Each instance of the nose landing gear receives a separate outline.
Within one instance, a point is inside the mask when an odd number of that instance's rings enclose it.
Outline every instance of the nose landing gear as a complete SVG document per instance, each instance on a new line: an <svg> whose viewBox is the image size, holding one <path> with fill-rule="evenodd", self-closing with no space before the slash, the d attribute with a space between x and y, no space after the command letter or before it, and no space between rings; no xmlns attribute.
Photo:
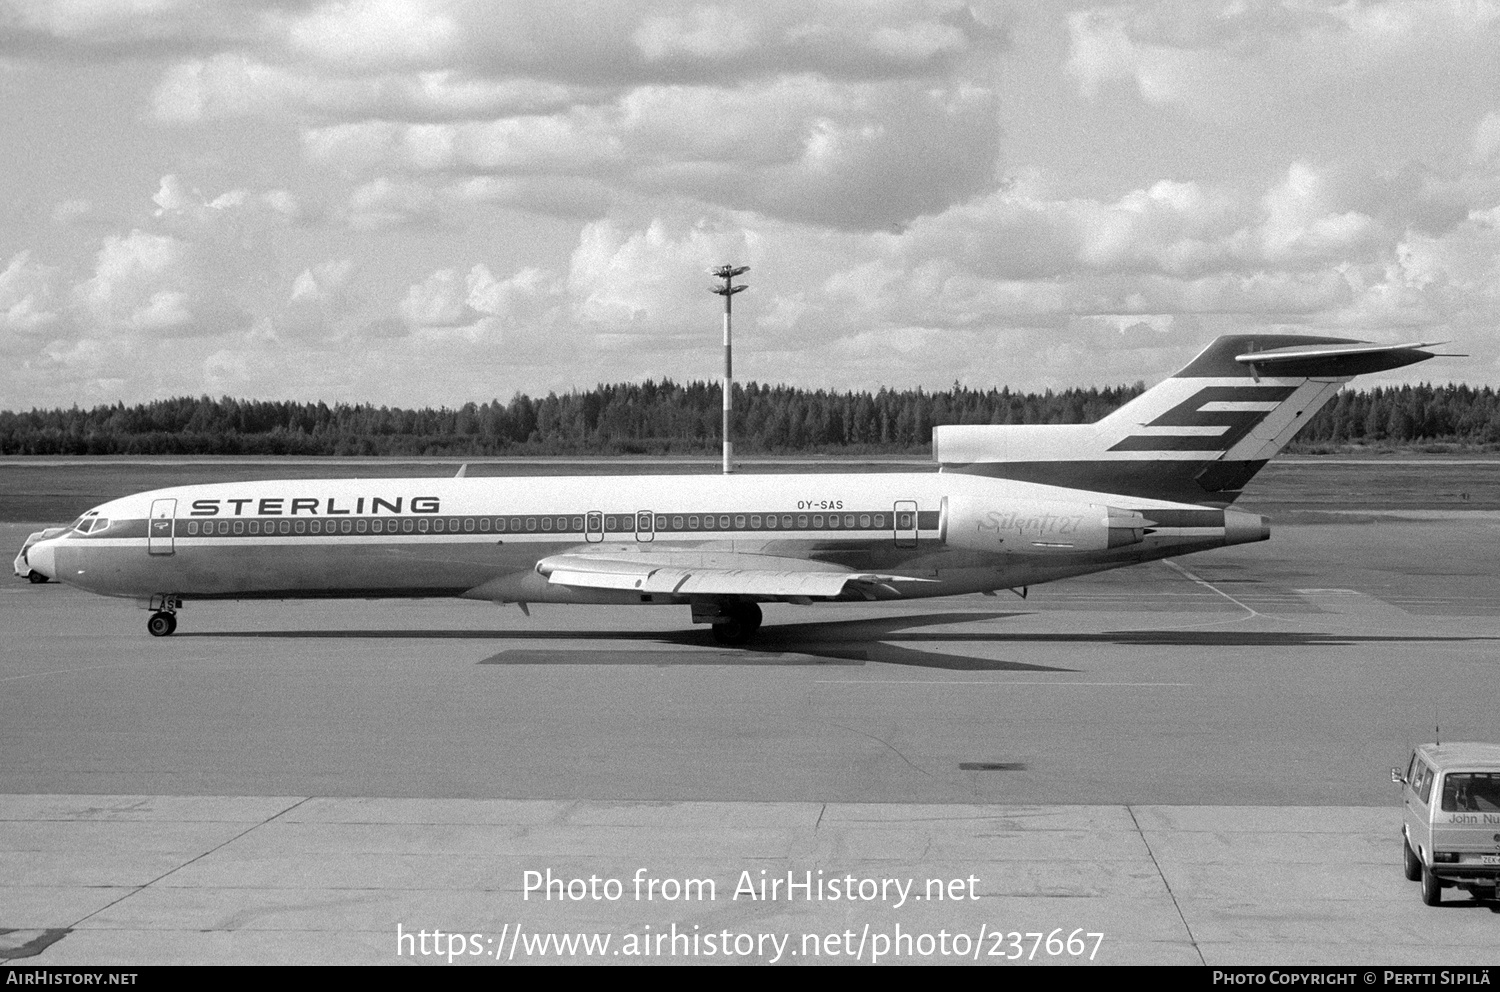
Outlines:
<svg viewBox="0 0 1500 992"><path fill-rule="evenodd" d="M152 596L148 608L155 610L147 622L148 632L155 637L166 637L175 632L177 626L176 611L181 605L181 600L176 595L164 595Z"/></svg>

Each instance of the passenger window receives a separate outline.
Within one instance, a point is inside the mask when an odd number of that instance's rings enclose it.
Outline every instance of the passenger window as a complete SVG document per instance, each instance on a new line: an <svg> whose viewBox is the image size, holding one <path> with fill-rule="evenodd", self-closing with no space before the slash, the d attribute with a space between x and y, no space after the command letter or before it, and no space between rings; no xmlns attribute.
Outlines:
<svg viewBox="0 0 1500 992"><path fill-rule="evenodd" d="M464 532L473 532L475 529L475 522L474 518L464 518Z"/></svg>
<svg viewBox="0 0 1500 992"><path fill-rule="evenodd" d="M1424 766L1422 787L1420 794L1421 801L1425 804L1430 803L1432 788L1434 783L1435 773L1433 770Z"/></svg>
<svg viewBox="0 0 1500 992"><path fill-rule="evenodd" d="M189 521L187 528L187 533L190 535L196 535L198 531L198 523L195 521Z"/></svg>

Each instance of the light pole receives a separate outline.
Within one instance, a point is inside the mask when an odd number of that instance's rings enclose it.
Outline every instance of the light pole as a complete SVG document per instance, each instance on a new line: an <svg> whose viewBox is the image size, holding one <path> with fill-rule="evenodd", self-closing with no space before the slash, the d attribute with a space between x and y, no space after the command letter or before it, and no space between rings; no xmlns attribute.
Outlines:
<svg viewBox="0 0 1500 992"><path fill-rule="evenodd" d="M748 266L735 267L727 264L709 271L713 275L723 281L723 286L713 287L709 291L724 297L723 337L725 366L722 403L723 474L731 474L733 470L732 459L732 443L730 433L730 423L732 404L732 343L731 330L732 296L748 288L747 284L733 285L732 279L750 270Z"/></svg>

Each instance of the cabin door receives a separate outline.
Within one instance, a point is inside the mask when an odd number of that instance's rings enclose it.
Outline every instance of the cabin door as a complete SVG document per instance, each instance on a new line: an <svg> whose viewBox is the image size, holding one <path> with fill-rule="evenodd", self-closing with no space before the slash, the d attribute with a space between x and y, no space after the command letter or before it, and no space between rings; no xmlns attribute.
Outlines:
<svg viewBox="0 0 1500 992"><path fill-rule="evenodd" d="M148 525L148 555L171 555L175 552L173 535L175 511L177 500L168 498L153 500Z"/></svg>
<svg viewBox="0 0 1500 992"><path fill-rule="evenodd" d="M916 548L918 537L918 510L916 501L903 500L894 503L894 540L896 548Z"/></svg>

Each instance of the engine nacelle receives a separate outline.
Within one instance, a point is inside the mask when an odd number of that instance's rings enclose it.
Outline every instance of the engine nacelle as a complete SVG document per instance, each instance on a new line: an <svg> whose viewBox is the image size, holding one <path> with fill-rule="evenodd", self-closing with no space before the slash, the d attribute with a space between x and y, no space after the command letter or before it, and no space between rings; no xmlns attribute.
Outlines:
<svg viewBox="0 0 1500 992"><path fill-rule="evenodd" d="M963 499L950 503L947 541L949 545L972 550L999 553L1038 555L1064 555L1085 552L1095 552L1140 543L1152 522L1137 512L1095 503L1033 500L984 501Z"/></svg>

